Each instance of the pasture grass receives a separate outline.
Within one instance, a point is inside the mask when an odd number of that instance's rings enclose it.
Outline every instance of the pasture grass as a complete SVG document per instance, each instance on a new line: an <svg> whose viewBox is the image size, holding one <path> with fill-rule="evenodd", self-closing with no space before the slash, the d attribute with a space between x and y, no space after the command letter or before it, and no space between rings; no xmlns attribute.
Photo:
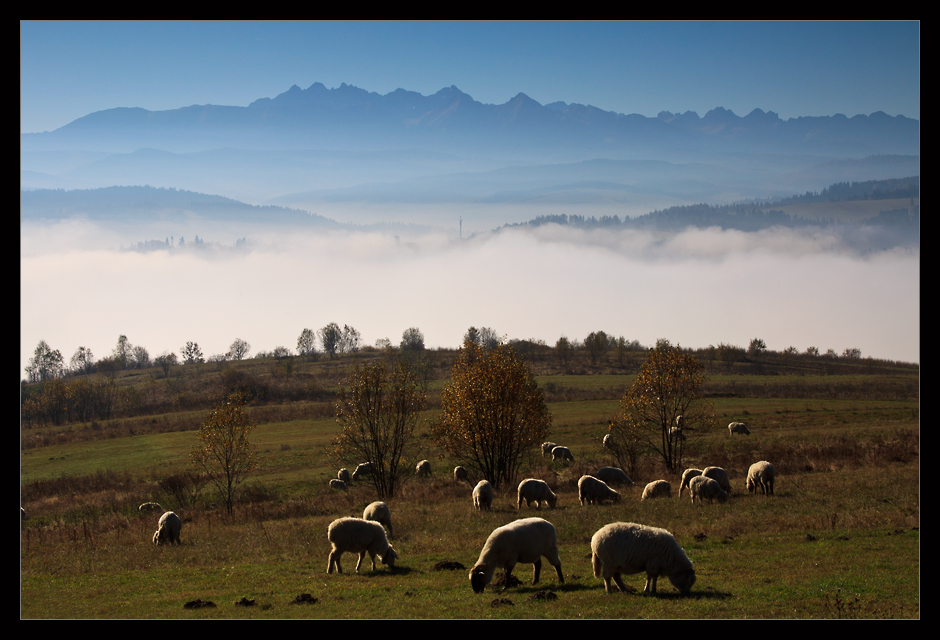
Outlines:
<svg viewBox="0 0 940 640"><path fill-rule="evenodd" d="M348 493L330 493L326 483L337 471L326 450L339 429L314 403L252 407L259 424L251 439L259 448L259 468L244 485L233 516L227 516L208 486L192 504L179 504L161 485L169 470L183 470L196 437L193 428L145 432L132 425L109 431L105 424L92 440L78 438L21 449L21 494L29 517L21 526L21 618L30 618L782 618L919 618L919 409L917 400L875 390L876 382L859 375L825 388L821 382L801 398L776 391L798 389L789 376L726 376L718 388L771 389L763 395L713 396L718 422L745 421L753 435L730 437L725 427L690 433L684 466L723 466L735 491L728 504L691 505L688 494L675 496L680 481L654 460L645 460L620 504L582 507L577 500L577 478L613 462L599 445L622 392L611 391L628 376L540 376L554 418L551 439L573 449L574 464L553 463L534 452L527 461L523 476L545 478L559 497L557 509L516 509L515 487L498 489L492 512L476 513L470 503L471 485L452 482L453 463L428 441L422 455L432 461L433 477L408 481L390 504L400 562L392 571L379 564L373 573L367 557L358 576L355 556L343 555L344 574L327 575L327 527L334 518L359 515L376 494L369 484L355 483ZM682 597L662 578L657 598L642 596L645 575L623 576L635 593L605 595L602 581L593 577L589 541L596 530L613 521L630 521L666 528L675 535L695 565L698 578L690 597ZM558 584L553 569L544 562L540 584L532 586L532 565L518 565L513 573L523 584L474 595L467 576L491 530L531 514L544 517L555 525L566 583ZM182 545L156 548L150 543L158 515L138 513L137 504L152 500L178 512L183 518ZM763 458L774 463L778 477L774 497L748 495L743 485L748 465ZM643 485L661 477L673 482L672 498L640 502ZM204 411L147 418L159 424L180 420L199 425ZM216 607L184 609L184 603L197 599L213 601ZM317 603L292 604L301 594L311 594ZM434 569L441 562L461 564L462 569ZM433 407L423 415L424 425L436 417ZM256 601L255 606L235 606L243 597Z"/></svg>

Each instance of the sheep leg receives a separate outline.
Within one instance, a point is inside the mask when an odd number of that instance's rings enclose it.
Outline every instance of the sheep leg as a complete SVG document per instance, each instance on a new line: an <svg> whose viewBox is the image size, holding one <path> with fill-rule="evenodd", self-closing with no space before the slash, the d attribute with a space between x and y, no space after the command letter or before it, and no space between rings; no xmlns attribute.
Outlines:
<svg viewBox="0 0 940 640"><path fill-rule="evenodd" d="M341 565L340 560L341 553L338 553L335 549L330 553L329 560L328 569L328 573L332 573L335 566L337 573L343 573Z"/></svg>
<svg viewBox="0 0 940 640"><path fill-rule="evenodd" d="M627 589L624 583L623 584L621 573L618 572L613 575L613 578L616 584L620 591L624 593L627 592ZM608 583L609 585L609 578Z"/></svg>
<svg viewBox="0 0 940 640"><path fill-rule="evenodd" d="M505 582L502 590L505 590L510 585L511 579L511 572L515 565L514 563L510 564L507 564L505 568L506 568L505 575Z"/></svg>
<svg viewBox="0 0 940 640"><path fill-rule="evenodd" d="M540 574L542 562L541 561L541 557L534 562L534 567L533 580L532 584L534 585L538 582Z"/></svg>
<svg viewBox="0 0 940 640"><path fill-rule="evenodd" d="M563 573L562 572L560 560L558 560L557 563L552 563L555 568L557 576L559 580L559 583L564 583Z"/></svg>
<svg viewBox="0 0 940 640"><path fill-rule="evenodd" d="M659 575L648 574L646 584L644 590L644 594L655 595L656 593L656 583Z"/></svg>
<svg viewBox="0 0 940 640"><path fill-rule="evenodd" d="M360 568L366 554L366 551L362 551L359 555L358 561L356 567L356 573L359 573ZM374 570L374 566L373 564L373 568Z"/></svg>

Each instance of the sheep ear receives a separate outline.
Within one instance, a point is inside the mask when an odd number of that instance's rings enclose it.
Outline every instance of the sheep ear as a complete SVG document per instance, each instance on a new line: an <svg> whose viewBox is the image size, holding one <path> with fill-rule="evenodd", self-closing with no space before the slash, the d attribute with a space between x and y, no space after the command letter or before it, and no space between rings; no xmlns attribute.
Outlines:
<svg viewBox="0 0 940 640"><path fill-rule="evenodd" d="M476 573L482 574L486 572L488 566L484 563L481 563L474 566L471 570L471 574Z"/></svg>

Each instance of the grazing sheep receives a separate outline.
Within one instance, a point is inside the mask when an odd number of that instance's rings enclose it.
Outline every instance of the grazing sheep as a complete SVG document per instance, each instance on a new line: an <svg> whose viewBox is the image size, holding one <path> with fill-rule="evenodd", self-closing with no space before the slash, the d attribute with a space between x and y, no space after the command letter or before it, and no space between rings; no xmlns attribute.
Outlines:
<svg viewBox="0 0 940 640"><path fill-rule="evenodd" d="M672 440L679 439L677 440L685 441L686 437L681 427L674 427L670 429L669 435Z"/></svg>
<svg viewBox="0 0 940 640"><path fill-rule="evenodd" d="M733 436L735 433L747 435L750 435L750 432L746 424L742 422L733 422L728 425L729 435Z"/></svg>
<svg viewBox="0 0 940 640"><path fill-rule="evenodd" d="M421 477L430 477L431 473L431 466L429 460L421 460L416 466L415 471L415 475Z"/></svg>
<svg viewBox="0 0 940 640"><path fill-rule="evenodd" d="M679 493L680 498L683 490L683 489L688 488L691 480L695 477L702 475L702 471L700 469L690 468L684 471L682 475L681 483Z"/></svg>
<svg viewBox="0 0 940 640"><path fill-rule="evenodd" d="M373 466L371 462L366 462L358 465L355 471L353 472L352 477L353 480L358 480L362 476L366 475L371 476L373 472Z"/></svg>
<svg viewBox="0 0 940 640"><path fill-rule="evenodd" d="M142 504L138 508L139 512L143 513L145 512L156 511L163 512L165 511L163 507L157 503L153 502L147 502Z"/></svg>
<svg viewBox="0 0 940 640"><path fill-rule="evenodd" d="M394 536L391 521L389 508L384 502L376 501L367 506L363 513L362 519L377 522L385 526L388 532L388 537L393 538Z"/></svg>
<svg viewBox="0 0 940 640"><path fill-rule="evenodd" d="M477 510L490 510L494 497L494 491L492 486L487 480L481 480L475 487L472 492L473 504Z"/></svg>
<svg viewBox="0 0 940 640"><path fill-rule="evenodd" d="M603 447L609 449L613 448L612 447L612 435L609 433L604 436L603 441Z"/></svg>
<svg viewBox="0 0 940 640"><path fill-rule="evenodd" d="M553 448L558 445L553 442L545 442L541 444L542 453L543 457L550 455Z"/></svg>
<svg viewBox="0 0 940 640"><path fill-rule="evenodd" d="M464 481L469 482L469 476L468 472L465 468L461 466L457 466L454 470L454 479L455 483L460 481Z"/></svg>
<svg viewBox="0 0 940 640"><path fill-rule="evenodd" d="M181 544L180 538L182 522L179 516L173 512L165 512L160 518L158 524L158 529L154 534L152 539L154 544L159 546L163 544L170 543Z"/></svg>
<svg viewBox="0 0 940 640"><path fill-rule="evenodd" d="M564 461L569 461L573 462L574 458L570 451L567 447L557 446L552 449L552 460L553 462L561 460Z"/></svg>
<svg viewBox="0 0 940 640"><path fill-rule="evenodd" d="M655 595L658 576L665 575L682 594L689 593L696 579L693 565L672 534L665 530L633 523L617 522L604 526L594 534L591 541L593 570L596 578L604 578L606 593L611 594L611 577L621 592L627 591L620 574L630 575L646 571L647 577L644 594Z"/></svg>
<svg viewBox="0 0 940 640"><path fill-rule="evenodd" d="M616 491L612 489L603 481L595 477L588 475L584 475L579 480L578 485L579 499L582 505L589 504L600 504L608 500L617 503L621 501L621 495Z"/></svg>
<svg viewBox="0 0 940 640"><path fill-rule="evenodd" d="M329 488L335 490L348 491L348 487L346 483L342 480L338 479L331 479L329 483Z"/></svg>
<svg viewBox="0 0 940 640"><path fill-rule="evenodd" d="M684 416L680 415L676 417L676 428L680 429L680 430L684 427L685 423Z"/></svg>
<svg viewBox="0 0 940 640"><path fill-rule="evenodd" d="M641 501L648 499L665 497L666 498L671 497L671 485L668 481L662 480L656 480L646 485L641 497Z"/></svg>
<svg viewBox="0 0 940 640"><path fill-rule="evenodd" d="M506 577L506 585L510 584L511 572L517 563L534 563L533 585L538 582L541 568L541 560L543 556L554 566L560 583L564 581L557 545L556 532L552 524L541 518L533 517L518 520L494 530L488 538L475 565L471 570L469 576L474 593L481 593L491 580L496 569L504 568Z"/></svg>
<svg viewBox="0 0 940 640"><path fill-rule="evenodd" d="M337 474L337 479L342 481L348 485L351 484L351 477L349 471L345 468L340 468Z"/></svg>
<svg viewBox="0 0 940 640"><path fill-rule="evenodd" d="M775 472L773 465L766 461L760 461L750 466L746 482L746 485L749 492L755 492L759 488L764 495L774 495Z"/></svg>
<svg viewBox="0 0 940 640"><path fill-rule="evenodd" d="M554 508L557 502L557 498L548 485L543 480L530 478L522 481L518 487L518 493L517 508L521 509L522 502L525 501L527 506L530 507L532 502L536 502L538 510L542 504L547 502L550 508Z"/></svg>
<svg viewBox="0 0 940 640"><path fill-rule="evenodd" d="M710 501L717 500L722 503L728 502L728 493L722 489L717 481L710 477L703 475L692 477L689 487L692 502L695 503L697 498L701 501Z"/></svg>
<svg viewBox="0 0 940 640"><path fill-rule="evenodd" d="M593 475L609 485L620 485L633 486L633 482L621 469L614 467L602 467Z"/></svg>
<svg viewBox="0 0 940 640"><path fill-rule="evenodd" d="M393 567L398 555L388 542L385 531L381 524L367 520L349 517L345 517L333 521L328 528L328 539L332 545L328 563L328 573L333 573L334 566L338 572L342 574L341 555L345 552L359 553L359 558L356 568L357 574L367 553L372 561L372 570L375 571L375 560L378 555L381 563Z"/></svg>
<svg viewBox="0 0 940 640"><path fill-rule="evenodd" d="M710 466L705 468L701 474L717 481L720 487L730 495L732 491L728 476L725 470L719 467Z"/></svg>

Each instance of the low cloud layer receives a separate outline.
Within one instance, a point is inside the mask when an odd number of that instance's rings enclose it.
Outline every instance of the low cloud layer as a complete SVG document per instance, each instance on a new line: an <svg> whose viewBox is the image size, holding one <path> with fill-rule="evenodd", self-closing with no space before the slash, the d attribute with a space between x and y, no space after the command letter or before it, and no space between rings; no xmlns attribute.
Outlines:
<svg viewBox="0 0 940 640"><path fill-rule="evenodd" d="M919 249L913 248L859 253L856 242L824 229L745 232L704 229L662 235L639 231L582 230L552 225L482 234L463 241L432 233L411 236L376 233L247 233L251 247L245 251L227 250L127 252L118 247L161 234L141 229L105 230L83 220L21 228L21 364L24 368L41 338L68 360L79 346L91 347L96 359L109 355L121 333L156 356L163 351L177 351L188 341L198 342L206 356L225 352L236 337L249 341L253 353L282 346L293 349L303 328L319 329L331 321L358 328L366 345L385 337L397 344L404 330L415 325L423 331L427 346L457 347L468 326L488 326L509 338L540 338L552 345L562 335L579 339L598 329L649 345L661 337L693 348L723 342L746 346L751 338L761 337L770 348L861 349L863 356L919 362ZM194 235L233 246L224 230L202 227L183 231L188 242Z"/></svg>

